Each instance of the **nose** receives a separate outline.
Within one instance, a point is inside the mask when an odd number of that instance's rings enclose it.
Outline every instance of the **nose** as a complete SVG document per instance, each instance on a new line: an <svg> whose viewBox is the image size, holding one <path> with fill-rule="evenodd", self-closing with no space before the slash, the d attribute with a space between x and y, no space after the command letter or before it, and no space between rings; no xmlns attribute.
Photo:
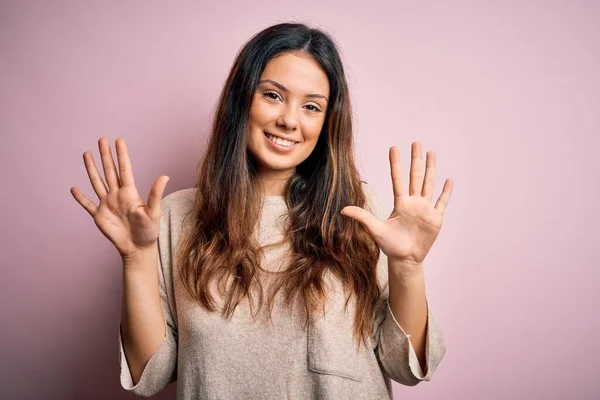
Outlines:
<svg viewBox="0 0 600 400"><path fill-rule="evenodd" d="M277 121L276 120L277 126L287 131L296 131L298 124L298 118L296 108L292 106L288 105L282 109L282 111Z"/></svg>

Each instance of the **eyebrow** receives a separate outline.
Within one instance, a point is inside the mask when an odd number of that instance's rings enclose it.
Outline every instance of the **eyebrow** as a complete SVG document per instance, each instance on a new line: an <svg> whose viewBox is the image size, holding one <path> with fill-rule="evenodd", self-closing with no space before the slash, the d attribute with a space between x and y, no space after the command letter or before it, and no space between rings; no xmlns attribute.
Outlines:
<svg viewBox="0 0 600 400"><path fill-rule="evenodd" d="M267 79L259 81L259 84L266 83L270 83L275 86L281 90L285 92L289 92L289 91L286 87L279 83L273 80ZM306 94L305 97L312 98L322 98L328 101L328 99L326 96L319 94Z"/></svg>

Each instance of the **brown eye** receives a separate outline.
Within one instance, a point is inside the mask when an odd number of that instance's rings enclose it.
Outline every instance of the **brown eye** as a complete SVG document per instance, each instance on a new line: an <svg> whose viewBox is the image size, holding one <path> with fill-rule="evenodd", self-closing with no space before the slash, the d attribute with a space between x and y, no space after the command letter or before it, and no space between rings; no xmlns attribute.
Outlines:
<svg viewBox="0 0 600 400"><path fill-rule="evenodd" d="M264 96L272 100L277 100L279 99L279 95L275 92L269 91L263 93Z"/></svg>
<svg viewBox="0 0 600 400"><path fill-rule="evenodd" d="M305 106L310 110L308 111L316 112L320 112L321 110L317 107L311 104L309 104Z"/></svg>

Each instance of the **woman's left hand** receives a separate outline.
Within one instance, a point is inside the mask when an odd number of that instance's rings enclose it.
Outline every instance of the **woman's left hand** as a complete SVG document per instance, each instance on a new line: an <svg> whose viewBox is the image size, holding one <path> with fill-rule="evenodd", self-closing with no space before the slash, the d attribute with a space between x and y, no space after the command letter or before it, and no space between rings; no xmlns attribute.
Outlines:
<svg viewBox="0 0 600 400"><path fill-rule="evenodd" d="M412 146L409 189L408 194L403 183L399 152L396 147L390 148L389 155L394 197L394 208L387 220L383 221L378 219L371 213L360 207L348 206L342 210L342 214L352 218L363 224L375 240L381 249L394 264L409 267L421 267L424 259L429 252L439 233L442 226L443 216L451 194L453 182L450 178L446 180L442 192L434 207L432 200L435 183L435 173L436 161L434 152L427 152L425 171L424 170L420 143L414 142Z"/></svg>

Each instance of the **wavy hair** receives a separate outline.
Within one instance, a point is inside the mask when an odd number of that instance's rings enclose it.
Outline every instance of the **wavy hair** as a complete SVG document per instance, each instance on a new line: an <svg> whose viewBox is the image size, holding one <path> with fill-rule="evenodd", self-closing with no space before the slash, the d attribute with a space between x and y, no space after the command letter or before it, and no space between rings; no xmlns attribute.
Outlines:
<svg viewBox="0 0 600 400"><path fill-rule="evenodd" d="M348 87L340 55L332 38L322 31L302 24L282 23L265 29L254 36L242 47L235 60L221 93L205 155L200 163L191 223L180 239L178 258L181 280L192 297L212 313L219 309L210 283L216 283L220 297L224 302L221 311L228 319L243 299L248 299L253 315L255 298L259 311L265 304L270 316L277 293L282 292L286 305L298 302L305 313L306 324L327 299L326 275L331 273L340 280L347 295L345 308L353 295L355 299L354 336L360 344L373 334L375 308L380 295L376 271L379 247L363 226L340 212L347 205L365 206L366 196L354 161L352 113ZM326 73L330 86L330 98L322 130L314 150L296 169L295 175L286 182L284 198L288 209L284 240L290 244L290 264L279 276L267 299L258 276L263 252L254 236L264 199L257 176L256 163L247 148L250 106L260 77L269 60L286 52L301 52L311 56Z"/></svg>

